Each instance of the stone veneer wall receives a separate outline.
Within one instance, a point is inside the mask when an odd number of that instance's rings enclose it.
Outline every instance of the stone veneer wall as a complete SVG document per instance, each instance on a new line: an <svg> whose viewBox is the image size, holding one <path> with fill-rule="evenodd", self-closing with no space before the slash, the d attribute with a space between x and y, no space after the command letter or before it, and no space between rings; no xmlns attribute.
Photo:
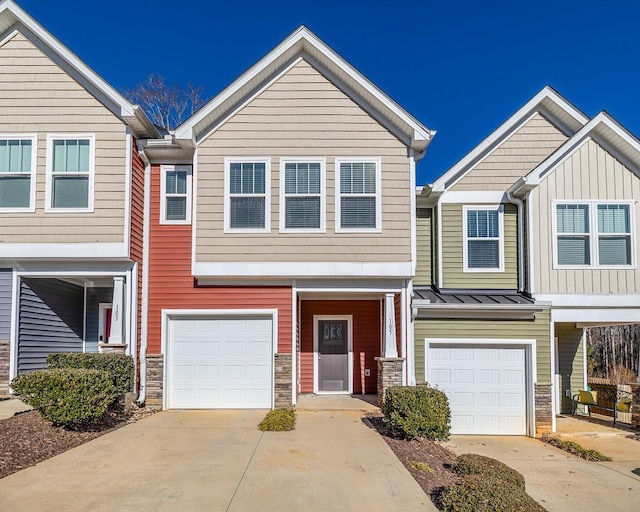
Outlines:
<svg viewBox="0 0 640 512"><path fill-rule="evenodd" d="M552 432L552 406L551 383L536 383L534 387L535 415L535 436L539 437L544 434Z"/></svg>
<svg viewBox="0 0 640 512"><path fill-rule="evenodd" d="M125 354L127 345L125 344L119 344L99 343L99 351L102 353L112 353Z"/></svg>
<svg viewBox="0 0 640 512"><path fill-rule="evenodd" d="M640 383L634 383L630 385L632 392L632 412L631 425L634 430L640 430Z"/></svg>
<svg viewBox="0 0 640 512"><path fill-rule="evenodd" d="M382 407L385 391L392 386L401 386L403 383L403 369L405 358L385 358L379 357L374 359L376 359L378 367L377 389L378 399L378 404Z"/></svg>
<svg viewBox="0 0 640 512"><path fill-rule="evenodd" d="M283 408L290 407L292 403L292 354L275 354L274 358L275 372L275 391L274 389L275 395L274 400L275 408Z"/></svg>
<svg viewBox="0 0 640 512"><path fill-rule="evenodd" d="M146 406L154 408L162 408L163 404L164 361L164 357L161 353L156 355L147 355L146 359L147 371L146 394L146 398L145 402Z"/></svg>
<svg viewBox="0 0 640 512"><path fill-rule="evenodd" d="M9 395L9 380L10 358L10 346L8 341L0 341L0 397L5 397Z"/></svg>

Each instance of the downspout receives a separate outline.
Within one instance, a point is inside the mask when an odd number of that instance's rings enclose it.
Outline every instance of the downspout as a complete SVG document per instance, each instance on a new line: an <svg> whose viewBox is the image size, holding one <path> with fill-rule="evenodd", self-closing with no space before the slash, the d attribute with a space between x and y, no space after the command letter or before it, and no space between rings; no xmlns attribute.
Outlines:
<svg viewBox="0 0 640 512"><path fill-rule="evenodd" d="M525 287L524 280L524 222L523 218L524 208L524 204L522 200L513 196L511 191L507 191L506 194L507 200L511 203L516 205L518 210L517 216L518 242L518 291L523 292Z"/></svg>
<svg viewBox="0 0 640 512"><path fill-rule="evenodd" d="M140 406L144 404L146 400L147 365L146 364L147 347L148 327L148 296L149 274L149 251L150 229L151 165L145 153L142 145L138 145L138 153L145 165L144 180L143 234L143 257L142 280L141 315L140 352L139 358L140 368L140 390L137 402Z"/></svg>

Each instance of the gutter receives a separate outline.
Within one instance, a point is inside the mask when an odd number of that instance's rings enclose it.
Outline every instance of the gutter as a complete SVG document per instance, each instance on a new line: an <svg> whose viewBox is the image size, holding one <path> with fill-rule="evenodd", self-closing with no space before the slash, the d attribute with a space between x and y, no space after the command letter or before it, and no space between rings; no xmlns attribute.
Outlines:
<svg viewBox="0 0 640 512"><path fill-rule="evenodd" d="M525 288L524 269L524 221L523 217L524 213L524 202L520 199L513 196L511 189L506 192L507 200L511 203L516 205L518 209L517 219L518 229L518 291L523 293Z"/></svg>

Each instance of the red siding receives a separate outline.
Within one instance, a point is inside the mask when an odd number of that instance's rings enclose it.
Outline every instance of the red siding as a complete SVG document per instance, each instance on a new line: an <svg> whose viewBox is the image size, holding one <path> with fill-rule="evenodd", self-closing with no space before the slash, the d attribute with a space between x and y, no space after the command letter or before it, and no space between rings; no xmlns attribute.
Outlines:
<svg viewBox="0 0 640 512"><path fill-rule="evenodd" d="M287 286L251 287L196 287L191 272L191 264L192 232L191 225L159 225L160 203L160 166L152 166L150 222L149 307L148 320L148 353L153 354L161 354L161 309L278 309L278 353L291 353L292 325L292 288Z"/></svg>
<svg viewBox="0 0 640 512"><path fill-rule="evenodd" d="M137 151L136 139L132 139L132 165L131 188L131 210L130 233L130 258L138 264L137 287L137 341L136 346L139 352L141 335L142 315L143 316L142 305L143 244L144 220L144 181L145 165ZM139 362L139 356L135 359Z"/></svg>
<svg viewBox="0 0 640 512"><path fill-rule="evenodd" d="M353 383L354 393L362 393L361 379L362 371L366 368L371 369L371 375L365 378L366 393L375 393L377 384L377 364L374 358L380 356L381 338L381 309L379 300L352 300L348 301L332 300L320 301L306 300L301 302L301 341L300 364L300 387L302 393L313 393L314 362L313 357L313 315L353 315L353 350L354 354ZM361 368L360 361L361 353L365 358L365 367Z"/></svg>

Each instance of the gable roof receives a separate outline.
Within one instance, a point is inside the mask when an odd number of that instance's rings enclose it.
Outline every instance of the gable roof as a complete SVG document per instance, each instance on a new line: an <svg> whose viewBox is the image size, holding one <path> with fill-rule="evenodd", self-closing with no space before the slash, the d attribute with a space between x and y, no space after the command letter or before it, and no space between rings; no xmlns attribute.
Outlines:
<svg viewBox="0 0 640 512"><path fill-rule="evenodd" d="M4 40L14 30L19 30L35 44L49 57L99 101L125 123L130 126L139 137L159 137L159 132L139 106L133 104L91 69L41 25L12 0L0 0L0 39Z"/></svg>
<svg viewBox="0 0 640 512"><path fill-rule="evenodd" d="M521 194L530 190L537 186L564 161L587 141L592 139L602 146L625 164L633 172L640 176L640 141L606 112L602 111L596 116L528 174L516 182L509 191L514 194Z"/></svg>
<svg viewBox="0 0 640 512"><path fill-rule="evenodd" d="M197 143L220 125L239 108L250 100L275 78L280 75L299 59L303 58L307 61L399 139L417 152L416 159L420 158L436 133L419 122L323 42L305 26L301 26L274 49L239 77L175 130L175 138L180 139L190 139Z"/></svg>
<svg viewBox="0 0 640 512"><path fill-rule="evenodd" d="M458 181L471 170L481 160L491 152L515 131L536 112L541 112L568 135L572 135L588 122L589 118L549 86L546 86L469 153L428 187L426 187L424 193L442 193Z"/></svg>

